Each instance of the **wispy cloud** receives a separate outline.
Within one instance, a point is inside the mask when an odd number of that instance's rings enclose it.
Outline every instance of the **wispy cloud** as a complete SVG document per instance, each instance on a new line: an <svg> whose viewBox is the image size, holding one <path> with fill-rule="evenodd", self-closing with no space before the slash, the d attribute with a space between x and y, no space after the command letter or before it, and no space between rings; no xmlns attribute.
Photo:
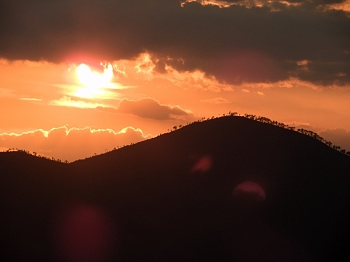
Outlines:
<svg viewBox="0 0 350 262"><path fill-rule="evenodd" d="M226 104L231 102L230 100L220 97L216 97L218 98L206 99L200 101L204 103L215 104Z"/></svg>
<svg viewBox="0 0 350 262"><path fill-rule="evenodd" d="M72 98L72 97L65 96L56 100L53 100L49 102L49 105L58 106L74 107L81 108L90 108L105 107L105 105L103 104L92 102L88 102L81 100Z"/></svg>
<svg viewBox="0 0 350 262"><path fill-rule="evenodd" d="M27 97L23 97L21 98L20 99L20 100L29 101L42 101L42 99L40 98L35 98Z"/></svg>

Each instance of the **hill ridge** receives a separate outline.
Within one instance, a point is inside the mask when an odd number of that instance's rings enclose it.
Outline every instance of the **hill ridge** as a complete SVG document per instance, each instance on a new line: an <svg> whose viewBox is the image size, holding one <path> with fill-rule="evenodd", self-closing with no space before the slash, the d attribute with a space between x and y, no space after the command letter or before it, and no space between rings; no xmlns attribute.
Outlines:
<svg viewBox="0 0 350 262"><path fill-rule="evenodd" d="M158 137L100 155L66 164L29 155L24 152L0 152L0 203L3 213L0 223L4 241L0 245L0 258L4 261L63 261L60 239L62 235L55 230L65 226L69 218L82 212L101 221L110 221L105 225L114 235L109 235L111 249L107 261L235 261L253 261L257 259L265 261L282 261L339 260L349 256L346 241L350 235L349 214L350 158L316 139L297 132L244 117L222 117L189 125ZM94 232L82 228L81 237L86 238ZM72 250L82 250L67 240ZM67 232L80 227L74 225ZM92 224L103 231L104 227ZM81 218L83 224L88 222ZM86 250L93 250L94 246Z"/></svg>

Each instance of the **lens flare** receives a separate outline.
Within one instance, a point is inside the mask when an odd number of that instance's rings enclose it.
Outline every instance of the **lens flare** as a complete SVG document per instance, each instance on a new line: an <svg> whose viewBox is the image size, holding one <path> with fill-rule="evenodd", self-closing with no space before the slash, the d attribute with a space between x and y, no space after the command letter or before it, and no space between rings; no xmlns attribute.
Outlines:
<svg viewBox="0 0 350 262"><path fill-rule="evenodd" d="M103 210L95 206L84 204L71 204L62 209L58 214L54 221L54 237L57 251L59 255L64 261L77 262L84 261L88 262L103 261L108 261L115 251L117 247L117 241L115 227L107 213Z"/></svg>

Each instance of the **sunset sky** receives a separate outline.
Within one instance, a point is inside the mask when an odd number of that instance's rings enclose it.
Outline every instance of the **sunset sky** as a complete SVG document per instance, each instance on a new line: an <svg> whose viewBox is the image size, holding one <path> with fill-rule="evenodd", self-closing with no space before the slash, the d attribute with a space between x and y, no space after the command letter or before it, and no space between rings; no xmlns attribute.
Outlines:
<svg viewBox="0 0 350 262"><path fill-rule="evenodd" d="M1 0L0 5L0 152L12 148L19 148L45 156L70 161L102 153L113 148L147 139L166 132L175 125L185 125L203 117L219 116L230 111L264 116L277 121L316 132L324 138L350 151L350 0L290 0L284 1L222 0L65 0L55 1L33 0Z"/></svg>

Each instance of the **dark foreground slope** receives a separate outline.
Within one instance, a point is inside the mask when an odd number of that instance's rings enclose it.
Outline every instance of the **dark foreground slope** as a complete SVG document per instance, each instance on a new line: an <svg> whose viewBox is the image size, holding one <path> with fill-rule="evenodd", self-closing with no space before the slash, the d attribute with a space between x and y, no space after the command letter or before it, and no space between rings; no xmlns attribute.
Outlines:
<svg viewBox="0 0 350 262"><path fill-rule="evenodd" d="M0 257L1 261L45 261L41 260L50 257L53 253L48 242L49 237L48 228L52 213L59 202L63 200L65 184L63 174L67 173L67 165L49 160L30 155L22 151L16 152L0 152L0 208L1 212L0 217Z"/></svg>
<svg viewBox="0 0 350 262"><path fill-rule="evenodd" d="M189 125L173 132L140 143L67 165L14 153L0 153L1 179L0 183L2 216L1 221L1 256L14 261L220 261L337 261L349 257L347 245L350 236L349 215L350 158L332 149L315 139L289 130L239 117L226 117Z"/></svg>

